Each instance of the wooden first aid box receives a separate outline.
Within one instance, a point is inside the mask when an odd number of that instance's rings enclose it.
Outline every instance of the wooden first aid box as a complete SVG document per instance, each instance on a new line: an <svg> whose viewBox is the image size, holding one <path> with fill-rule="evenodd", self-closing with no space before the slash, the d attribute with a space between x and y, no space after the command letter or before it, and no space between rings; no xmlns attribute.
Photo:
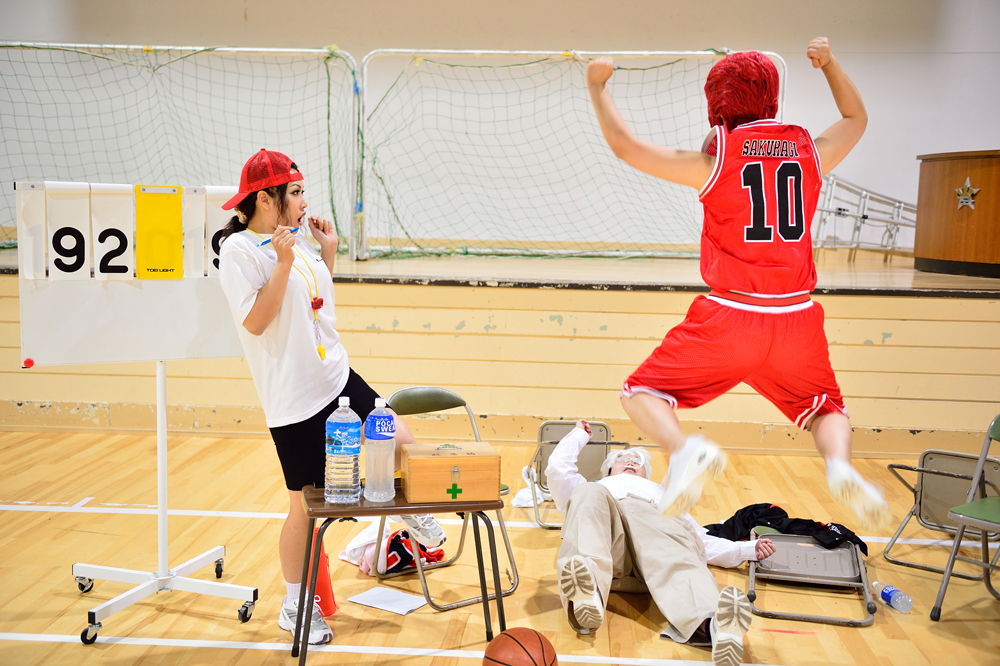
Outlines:
<svg viewBox="0 0 1000 666"><path fill-rule="evenodd" d="M466 442L459 444L441 444L419 443L402 445L401 468L402 488L407 501L411 503L435 502L486 501L499 499L500 487L500 457L487 442Z"/></svg>

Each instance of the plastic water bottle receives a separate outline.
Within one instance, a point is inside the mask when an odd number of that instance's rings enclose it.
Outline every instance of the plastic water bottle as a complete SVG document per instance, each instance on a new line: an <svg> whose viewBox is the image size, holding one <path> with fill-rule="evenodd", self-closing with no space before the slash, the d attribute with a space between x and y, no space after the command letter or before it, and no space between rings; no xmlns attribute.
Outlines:
<svg viewBox="0 0 1000 666"><path fill-rule="evenodd" d="M361 429L361 419L349 406L349 397L340 397L338 402L339 406L326 420L326 462L324 495L326 502L337 504L359 503L361 494L359 472Z"/></svg>
<svg viewBox="0 0 1000 666"><path fill-rule="evenodd" d="M883 584L877 581L873 581L871 585L876 594L888 605L903 613L910 611L913 603L910 597L893 586Z"/></svg>
<svg viewBox="0 0 1000 666"><path fill-rule="evenodd" d="M365 481L364 496L366 500L374 502L387 502L395 498L394 480L395 436L394 417L385 407L385 399L376 398L374 410L370 413L365 422Z"/></svg>

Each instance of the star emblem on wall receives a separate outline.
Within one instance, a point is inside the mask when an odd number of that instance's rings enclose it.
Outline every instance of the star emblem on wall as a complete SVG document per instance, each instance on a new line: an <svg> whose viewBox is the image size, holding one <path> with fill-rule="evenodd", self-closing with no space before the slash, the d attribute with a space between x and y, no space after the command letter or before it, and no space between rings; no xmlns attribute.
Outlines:
<svg viewBox="0 0 1000 666"><path fill-rule="evenodd" d="M958 205L959 210L964 206L968 206L969 208L974 210L974 201L973 197L981 190L978 188L972 188L970 181L970 177L967 177L964 186L955 190L959 198Z"/></svg>

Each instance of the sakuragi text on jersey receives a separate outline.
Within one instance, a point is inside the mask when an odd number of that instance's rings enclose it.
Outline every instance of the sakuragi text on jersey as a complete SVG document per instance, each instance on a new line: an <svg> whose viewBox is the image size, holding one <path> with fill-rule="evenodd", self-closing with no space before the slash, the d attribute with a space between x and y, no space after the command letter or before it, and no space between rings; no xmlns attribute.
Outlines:
<svg viewBox="0 0 1000 666"><path fill-rule="evenodd" d="M754 139L744 141L741 156L752 156L783 158L786 157L799 157L796 142L787 140L774 140Z"/></svg>

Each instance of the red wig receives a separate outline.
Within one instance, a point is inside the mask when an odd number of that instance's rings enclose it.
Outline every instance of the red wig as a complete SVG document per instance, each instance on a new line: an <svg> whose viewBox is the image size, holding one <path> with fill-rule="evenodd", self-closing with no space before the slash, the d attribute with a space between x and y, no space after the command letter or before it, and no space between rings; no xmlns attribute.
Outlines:
<svg viewBox="0 0 1000 666"><path fill-rule="evenodd" d="M749 51L729 54L713 66L708 75L704 89L708 104L708 118L711 126L723 125L730 131L742 124L762 119L774 118L777 113L779 85L778 71L771 60L760 52Z"/></svg>

